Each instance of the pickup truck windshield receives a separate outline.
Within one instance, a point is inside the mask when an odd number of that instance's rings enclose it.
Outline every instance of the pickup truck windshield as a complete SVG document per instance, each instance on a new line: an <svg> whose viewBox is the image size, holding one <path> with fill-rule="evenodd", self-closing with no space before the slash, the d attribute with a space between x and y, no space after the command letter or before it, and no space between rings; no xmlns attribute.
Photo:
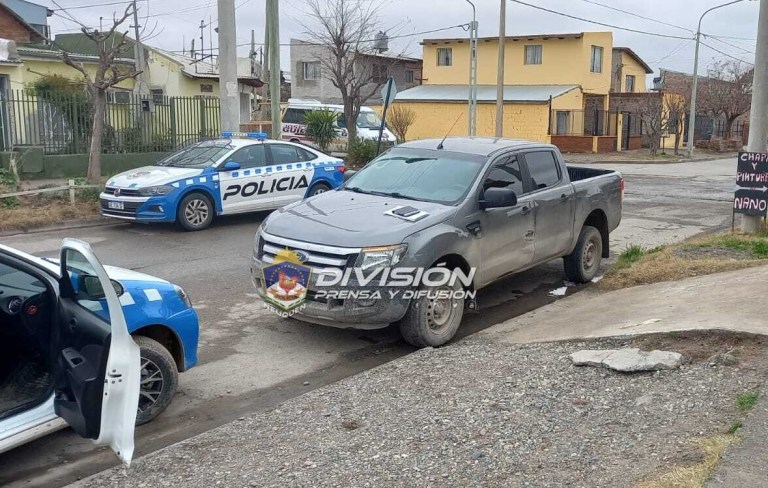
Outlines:
<svg viewBox="0 0 768 488"><path fill-rule="evenodd" d="M232 145L227 141L204 141L179 150L154 164L160 166L191 168L205 168L210 166L216 162L223 156L232 149Z"/></svg>
<svg viewBox="0 0 768 488"><path fill-rule="evenodd" d="M402 149L394 148L368 164L348 181L345 190L406 199L434 202L450 205L456 203L464 197L486 162L486 158L463 154L432 150Z"/></svg>

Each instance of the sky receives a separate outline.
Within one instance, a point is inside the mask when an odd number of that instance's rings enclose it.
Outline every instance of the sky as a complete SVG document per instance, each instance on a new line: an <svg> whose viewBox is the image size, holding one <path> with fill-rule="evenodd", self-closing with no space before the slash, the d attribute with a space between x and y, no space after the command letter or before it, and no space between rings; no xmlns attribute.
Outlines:
<svg viewBox="0 0 768 488"><path fill-rule="evenodd" d="M506 7L506 35L547 34L611 30L614 36L614 46L630 47L656 71L660 68L692 72L695 44L693 40L699 18L706 9L728 2L720 0L521 0L549 10L614 26L607 27L540 10L508 0ZM390 50L421 57L420 41L425 38L469 36L461 27L455 27L431 33L425 32L463 24L471 20L472 10L466 0L363 0L382 4L379 21L380 29L390 34ZM180 51L195 38L199 50L200 22L205 22L205 46L207 50L212 36L214 49L217 45L216 33L210 36L210 29L216 27L217 9L216 0L138 0L140 19L148 44L172 51ZM704 73L708 65L718 60L735 58L750 62L754 60L759 1L744 0L706 14L702 23L703 43L700 55L700 73ZM49 20L53 33L76 32L80 27L75 21L91 27L98 27L102 16L105 28L115 13L121 14L127 2L116 0L32 0L56 10ZM264 40L265 0L235 0L238 48L241 55L247 55L253 29L258 48ZM291 38L302 38L306 30L302 25L313 25L313 19L307 15L305 0L280 0L280 42L287 45ZM476 5L480 36L499 36L500 0L473 0ZM281 67L290 70L289 47L284 45L281 49Z"/></svg>

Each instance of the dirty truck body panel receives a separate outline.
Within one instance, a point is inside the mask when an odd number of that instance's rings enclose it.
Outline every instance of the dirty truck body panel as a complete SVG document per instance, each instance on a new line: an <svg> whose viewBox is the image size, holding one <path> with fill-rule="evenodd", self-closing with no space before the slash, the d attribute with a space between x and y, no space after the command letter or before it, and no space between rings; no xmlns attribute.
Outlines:
<svg viewBox="0 0 768 488"><path fill-rule="evenodd" d="M407 245L396 267L433 267L443 263L475 270L472 288L477 290L503 277L570 254L577 245L584 224L598 228L603 238L603 255L607 255L608 234L620 224L623 184L618 172L567 166L556 146L524 141L482 138L449 138L438 148L440 140L417 141L400 145L388 151L353 176L340 188L283 208L269 216L257 233L251 266L257 291L263 295L264 289L258 270L272 262L276 250L288 248L307 258L304 263L318 272L329 266L344 270L360 264L365 249L372 246ZM354 300L312 300L318 273L313 273L309 286L308 305L295 316L300 319L331 326L368 329L384 327L403 318L411 301L400 298L388 299L386 294L373 304ZM432 170L435 176L422 184L420 195L401 194L393 196L384 192L364 192L358 187L370 181L385 180L396 165L409 175L404 180L415 181ZM483 198L487 190L494 187L512 188L516 196L516 204L494 208L484 208ZM403 218L392 214L392 209L412 207L420 212L415 218ZM358 286L354 281L346 289Z"/></svg>

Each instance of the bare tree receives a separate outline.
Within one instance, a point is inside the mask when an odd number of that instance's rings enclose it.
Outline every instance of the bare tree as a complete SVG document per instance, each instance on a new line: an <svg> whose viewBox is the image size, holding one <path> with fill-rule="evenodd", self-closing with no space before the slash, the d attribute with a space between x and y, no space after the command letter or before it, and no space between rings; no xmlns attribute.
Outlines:
<svg viewBox="0 0 768 488"><path fill-rule="evenodd" d="M667 119L667 132L675 137L674 142L674 154L678 155L681 141L683 137L690 108L690 95L687 96L683 94L665 93L664 96L668 118Z"/></svg>
<svg viewBox="0 0 768 488"><path fill-rule="evenodd" d="M399 143L406 142L407 133L410 127L415 121L417 116L415 111L409 107L398 104L394 104L390 112L390 115L387 119L388 126L390 127L397 137Z"/></svg>
<svg viewBox="0 0 768 488"><path fill-rule="evenodd" d="M98 65L94 73L89 72L82 62L76 61L69 52L63 50L62 54L64 63L78 71L83 75L86 89L92 101L91 107L93 124L89 154L89 163L86 177L90 180L97 180L101 178L101 162L102 140L105 124L105 119L107 104L107 90L125 80L134 78L141 73L133 67L119 66L115 60L134 48L127 43L127 31L117 34L118 30L133 13L133 4L129 4L120 18L115 17L111 28L103 32L88 29L84 26L81 30L85 36L97 46L98 52Z"/></svg>
<svg viewBox="0 0 768 488"><path fill-rule="evenodd" d="M326 48L317 58L323 72L340 92L344 111L344 117L350 141L356 139L357 129L356 123L362 103L374 95L386 81L386 71L393 62L379 63L372 62L371 57L376 54L373 41L379 25L378 15L383 4L368 0L307 0L308 14L319 26L315 27L305 25L305 34L309 42Z"/></svg>
<svg viewBox="0 0 768 488"><path fill-rule="evenodd" d="M663 96L659 93L648 93L643 96L638 106L638 115L642 123L643 131L649 138L650 150L651 155L657 155L660 144L660 138L663 130L667 127L669 118L669 113L663 102Z"/></svg>
<svg viewBox="0 0 768 488"><path fill-rule="evenodd" d="M708 77L700 81L701 110L715 117L723 117L726 122L725 138L730 139L732 135L732 127L737 118L751 110L751 97L754 68L747 68L746 64L736 61L721 61L715 63L709 68Z"/></svg>

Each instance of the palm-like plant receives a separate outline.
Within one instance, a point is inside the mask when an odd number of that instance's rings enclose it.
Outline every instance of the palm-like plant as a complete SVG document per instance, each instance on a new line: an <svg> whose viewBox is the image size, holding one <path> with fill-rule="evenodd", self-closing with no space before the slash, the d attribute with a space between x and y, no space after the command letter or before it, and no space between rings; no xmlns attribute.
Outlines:
<svg viewBox="0 0 768 488"><path fill-rule="evenodd" d="M306 135L315 142L321 151L326 152L333 140L337 137L335 125L339 115L336 111L325 110L315 110L307 112L305 116Z"/></svg>

